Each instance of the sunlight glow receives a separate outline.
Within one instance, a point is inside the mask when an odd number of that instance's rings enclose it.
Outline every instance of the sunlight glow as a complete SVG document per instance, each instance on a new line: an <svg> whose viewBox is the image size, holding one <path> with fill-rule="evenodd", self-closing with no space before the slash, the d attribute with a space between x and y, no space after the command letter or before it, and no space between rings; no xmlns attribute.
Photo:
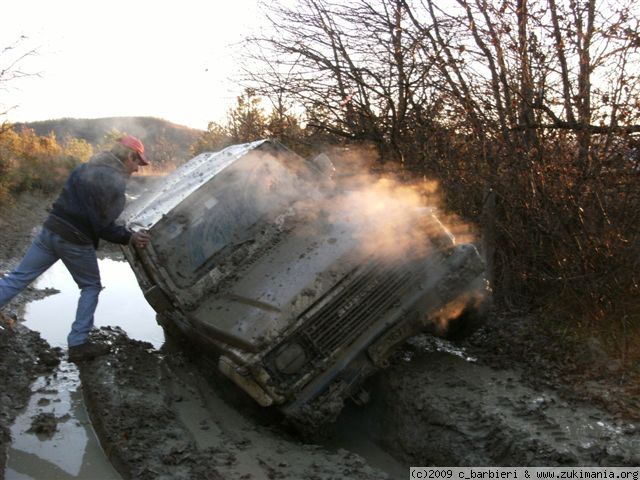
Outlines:
<svg viewBox="0 0 640 480"><path fill-rule="evenodd" d="M241 91L237 81L237 62L238 42L258 28L262 18L255 0L237 0L233 2L203 2L188 0L179 3L117 0L103 4L73 0L58 2L39 0L26 0L5 5L0 20L0 52L22 36L28 37L20 41L19 48L25 50L35 49L37 53L20 63L21 70L39 75L13 81L8 85L0 85L0 112L9 109L8 120L13 122L43 120L62 117L93 118L116 116L153 116L195 128L206 129L208 121L219 121ZM6 52L0 54L0 70L6 67L10 57Z"/></svg>

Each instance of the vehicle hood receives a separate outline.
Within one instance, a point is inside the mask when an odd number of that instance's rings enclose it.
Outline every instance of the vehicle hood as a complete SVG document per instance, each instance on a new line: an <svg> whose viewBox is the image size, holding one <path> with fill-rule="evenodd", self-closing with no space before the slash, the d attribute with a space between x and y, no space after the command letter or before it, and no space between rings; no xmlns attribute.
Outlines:
<svg viewBox="0 0 640 480"><path fill-rule="evenodd" d="M304 223L283 235L281 239L270 251L245 267L241 267L222 291L203 297L194 310L189 313L189 319L203 329L232 343L252 351L256 351L294 327L304 312L322 299L357 263L357 241L346 224L339 222L325 225L321 234L310 234Z"/></svg>

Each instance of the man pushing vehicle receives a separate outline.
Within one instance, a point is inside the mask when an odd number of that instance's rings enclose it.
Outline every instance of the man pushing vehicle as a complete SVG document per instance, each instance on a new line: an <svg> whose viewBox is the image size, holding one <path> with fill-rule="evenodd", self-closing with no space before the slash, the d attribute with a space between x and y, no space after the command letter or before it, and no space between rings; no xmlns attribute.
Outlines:
<svg viewBox="0 0 640 480"><path fill-rule="evenodd" d="M88 162L77 167L71 172L42 227L18 267L11 273L0 279L0 309L61 258L81 292L74 321L67 339L69 348L69 360L75 362L90 359L109 352L109 346L89 343L88 336L94 322L94 314L102 287L96 252L100 239L117 244L131 244L143 249L149 242L151 237L145 232L134 232L114 222L124 209L126 183L131 175L150 163L144 153L144 146L140 140L130 135L125 135L117 140L111 149L94 155Z"/></svg>

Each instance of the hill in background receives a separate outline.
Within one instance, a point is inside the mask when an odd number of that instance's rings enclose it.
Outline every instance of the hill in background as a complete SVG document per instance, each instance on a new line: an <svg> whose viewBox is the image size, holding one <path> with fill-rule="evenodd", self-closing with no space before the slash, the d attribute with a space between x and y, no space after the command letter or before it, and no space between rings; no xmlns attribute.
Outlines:
<svg viewBox="0 0 640 480"><path fill-rule="evenodd" d="M146 152L155 165L160 165L181 163L191 158L190 147L203 131L176 124L162 119L150 117L106 117L108 118L87 119L66 118L15 124L13 128L20 129L26 127L34 130L37 135L45 136L53 132L58 140L62 140L67 137L83 139L96 148L104 139L105 135L114 130L136 136L144 143Z"/></svg>

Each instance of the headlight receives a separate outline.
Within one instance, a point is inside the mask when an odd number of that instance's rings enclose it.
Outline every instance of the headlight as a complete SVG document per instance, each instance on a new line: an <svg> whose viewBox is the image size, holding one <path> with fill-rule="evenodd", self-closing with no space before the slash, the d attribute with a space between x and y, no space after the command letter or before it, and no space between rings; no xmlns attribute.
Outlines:
<svg viewBox="0 0 640 480"><path fill-rule="evenodd" d="M297 343L290 343L281 348L275 359L275 365L278 370L286 374L293 374L298 372L303 367L307 360L305 351L301 345Z"/></svg>

